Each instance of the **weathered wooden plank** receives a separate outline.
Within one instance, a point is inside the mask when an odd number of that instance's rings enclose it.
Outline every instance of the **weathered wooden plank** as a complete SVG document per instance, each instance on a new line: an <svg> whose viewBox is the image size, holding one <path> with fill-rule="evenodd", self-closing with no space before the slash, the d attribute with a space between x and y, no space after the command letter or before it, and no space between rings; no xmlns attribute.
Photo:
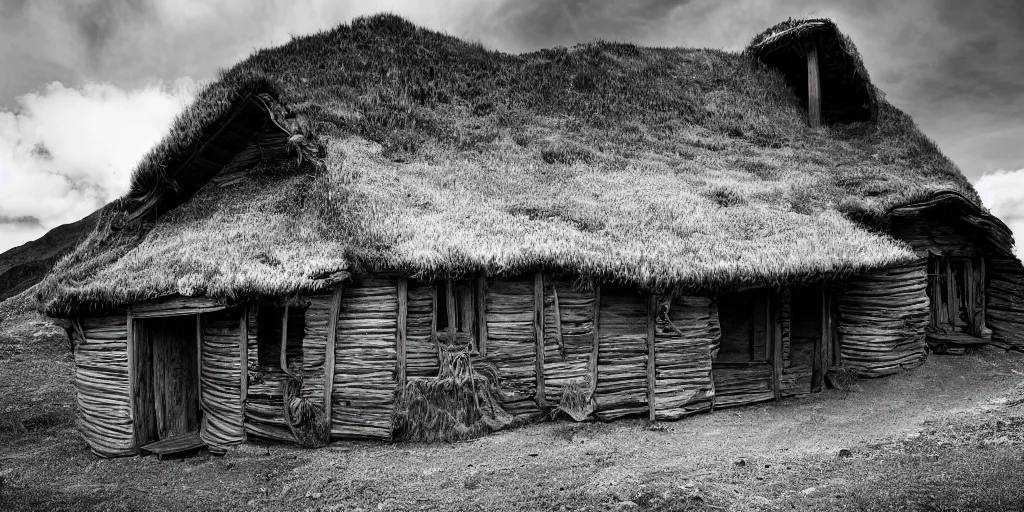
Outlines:
<svg viewBox="0 0 1024 512"><path fill-rule="evenodd" d="M534 274L534 311L533 322L535 341L535 360L536 388L535 399L539 408L544 409L546 408L544 373L544 279L542 273L538 272Z"/></svg>
<svg viewBox="0 0 1024 512"><path fill-rule="evenodd" d="M406 381L406 337L408 310L408 283L406 279L399 279L397 285L398 314L396 342L397 362L396 361L397 384L400 389L404 388Z"/></svg>
<svg viewBox="0 0 1024 512"><path fill-rule="evenodd" d="M656 359L655 346L658 299L655 293L649 293L648 298L647 344L648 345L647 364L647 392L648 408L649 412L648 417L649 421L654 422L656 419L656 379L655 373Z"/></svg>
<svg viewBox="0 0 1024 512"><path fill-rule="evenodd" d="M488 330L487 326L486 297L487 289L485 276L478 276L476 279L476 323L478 331L476 337L477 347L480 357L487 357L487 346Z"/></svg>
<svg viewBox="0 0 1024 512"><path fill-rule="evenodd" d="M818 51L816 43L809 39L805 43L805 49L807 65L807 71L808 81L807 85L808 91L808 118L810 127L815 128L819 127L821 123L821 88L819 73Z"/></svg>
<svg viewBox="0 0 1024 512"><path fill-rule="evenodd" d="M592 349L590 361L590 380L591 384L590 399L593 399L597 388L598 380L598 373L600 338L600 315L601 293L601 286L599 282L594 282L594 292L593 333Z"/></svg>

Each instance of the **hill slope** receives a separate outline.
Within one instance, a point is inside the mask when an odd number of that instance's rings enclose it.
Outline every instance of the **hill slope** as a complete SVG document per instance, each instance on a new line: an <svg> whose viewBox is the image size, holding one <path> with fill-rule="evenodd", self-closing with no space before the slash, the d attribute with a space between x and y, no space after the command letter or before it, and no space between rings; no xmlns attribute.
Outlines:
<svg viewBox="0 0 1024 512"><path fill-rule="evenodd" d="M62 256L68 253L92 231L99 216L99 210L82 219L54 228L38 239L31 241L0 254L0 302L26 290L41 280L44 276Z"/></svg>

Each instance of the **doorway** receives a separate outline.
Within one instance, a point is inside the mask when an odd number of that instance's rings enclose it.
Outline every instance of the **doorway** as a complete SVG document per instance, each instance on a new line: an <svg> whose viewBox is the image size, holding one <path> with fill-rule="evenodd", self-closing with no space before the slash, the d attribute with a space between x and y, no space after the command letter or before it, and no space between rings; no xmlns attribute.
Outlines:
<svg viewBox="0 0 1024 512"><path fill-rule="evenodd" d="M199 370L199 328L197 315L137 319L133 321L135 382L135 433L137 445L147 451L153 451L147 445L182 439L198 439L201 421Z"/></svg>

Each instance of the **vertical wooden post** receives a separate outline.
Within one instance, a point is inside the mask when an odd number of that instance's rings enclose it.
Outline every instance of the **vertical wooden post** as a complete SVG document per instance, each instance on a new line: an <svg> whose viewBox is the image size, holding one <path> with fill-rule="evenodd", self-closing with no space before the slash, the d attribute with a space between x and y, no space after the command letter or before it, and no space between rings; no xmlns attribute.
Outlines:
<svg viewBox="0 0 1024 512"><path fill-rule="evenodd" d="M536 401L538 406L542 409L546 408L544 369L544 286L543 274L540 271L534 274L534 320L535 342Z"/></svg>
<svg viewBox="0 0 1024 512"><path fill-rule="evenodd" d="M825 363L824 356L827 339L827 290L825 282L822 280L820 297L821 305L819 317L820 322L819 331L819 337L815 340L813 348L811 392L816 393L822 390Z"/></svg>
<svg viewBox="0 0 1024 512"><path fill-rule="evenodd" d="M338 285L333 292L327 328L327 334L325 352L325 378L323 395L324 401L323 407L325 412L325 420L330 426L333 421L332 417L333 395L333 382L335 374L336 364L337 324L338 324L343 295L343 285Z"/></svg>
<svg viewBox="0 0 1024 512"><path fill-rule="evenodd" d="M977 286L978 300L978 319L978 335L984 337L991 337L991 330L987 328L986 323L987 294L986 271L986 258L983 256L978 258L977 278L978 280Z"/></svg>
<svg viewBox="0 0 1024 512"><path fill-rule="evenodd" d="M242 419L244 424L248 384L248 326L247 317L248 313L246 304L239 307L240 316L239 321L239 330L240 334L239 345L240 379L239 385L240 408ZM246 430L242 427L242 439L244 443L247 439L247 435Z"/></svg>
<svg viewBox="0 0 1024 512"><path fill-rule="evenodd" d="M655 345L656 333L656 320L658 304L658 298L656 293L650 293L648 299L647 343L648 352L647 365L647 395L649 410L649 421L654 422L656 418L655 385L656 359Z"/></svg>
<svg viewBox="0 0 1024 512"><path fill-rule="evenodd" d="M396 375L398 388L403 389L406 382L406 342L407 326L408 304L408 284L407 280L403 278L398 280L397 286L398 314L396 340L397 362Z"/></svg>
<svg viewBox="0 0 1024 512"><path fill-rule="evenodd" d="M202 387L201 383L202 365L202 352L203 330L203 318L201 313L197 313L195 316L196 320L196 360L197 364L196 373L196 395L200 402L200 410L202 414Z"/></svg>
<svg viewBox="0 0 1024 512"><path fill-rule="evenodd" d="M818 56L818 52L816 44L810 40L805 40L804 45L807 58L808 92L808 113L809 125L813 128L819 127L821 123L821 95Z"/></svg>
<svg viewBox="0 0 1024 512"><path fill-rule="evenodd" d="M600 332L600 318L601 288L600 283L594 283L594 290L593 330L593 340L590 360L589 364L591 387L589 400L592 400L596 392L598 377L599 346Z"/></svg>
<svg viewBox="0 0 1024 512"><path fill-rule="evenodd" d="M138 398L138 386L139 372L136 356L134 320L130 311L126 315L126 342L129 396L129 418L132 424L133 434L132 442L133 446L133 451L138 451L140 443L138 434L139 426L137 422L136 413ZM81 339L81 343L85 343L85 339L84 332L78 324L77 318L75 321Z"/></svg>
<svg viewBox="0 0 1024 512"><path fill-rule="evenodd" d="M454 345L456 340L457 324L457 304L455 294L455 287L452 279L446 279L446 303L448 326L447 330L449 334L449 344Z"/></svg>
<svg viewBox="0 0 1024 512"><path fill-rule="evenodd" d="M783 368L782 338L780 317L779 297L769 294L769 325L771 329L769 332L772 350L772 384L774 399L777 401L781 399L781 379Z"/></svg>
<svg viewBox="0 0 1024 512"><path fill-rule="evenodd" d="M478 276L476 280L476 306L477 348L480 357L486 357L487 336L488 336L486 320L486 276Z"/></svg>
<svg viewBox="0 0 1024 512"><path fill-rule="evenodd" d="M287 338L289 306L287 303L282 310L281 329L280 348L279 361L280 369L286 373L288 373L287 360L287 355L286 351L287 347Z"/></svg>

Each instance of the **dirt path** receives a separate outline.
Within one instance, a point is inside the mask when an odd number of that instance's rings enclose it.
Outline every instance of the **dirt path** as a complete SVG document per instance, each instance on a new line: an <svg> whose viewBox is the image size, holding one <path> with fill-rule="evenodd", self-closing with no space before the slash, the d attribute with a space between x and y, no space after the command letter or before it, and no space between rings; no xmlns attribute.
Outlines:
<svg viewBox="0 0 1024 512"><path fill-rule="evenodd" d="M103 460L92 457L74 431L69 356L22 345L9 337L0 341L0 407L10 419L0 425L0 509L206 510L211 509L276 510L587 510L598 509L711 510L811 509L912 510L915 504L946 503L949 510L1024 507L1024 493L1013 475L1024 471L1024 406L1008 405L1024 397L1024 356L989 349L975 355L934 357L919 369L888 378L860 382L857 391L830 391L807 398L717 412L650 427L642 420L578 424L565 421L534 425L451 446L337 442L322 450L305 450L284 446L243 445L222 458L206 455L161 462L151 457ZM964 488L976 488L985 494L963 493Z"/></svg>

